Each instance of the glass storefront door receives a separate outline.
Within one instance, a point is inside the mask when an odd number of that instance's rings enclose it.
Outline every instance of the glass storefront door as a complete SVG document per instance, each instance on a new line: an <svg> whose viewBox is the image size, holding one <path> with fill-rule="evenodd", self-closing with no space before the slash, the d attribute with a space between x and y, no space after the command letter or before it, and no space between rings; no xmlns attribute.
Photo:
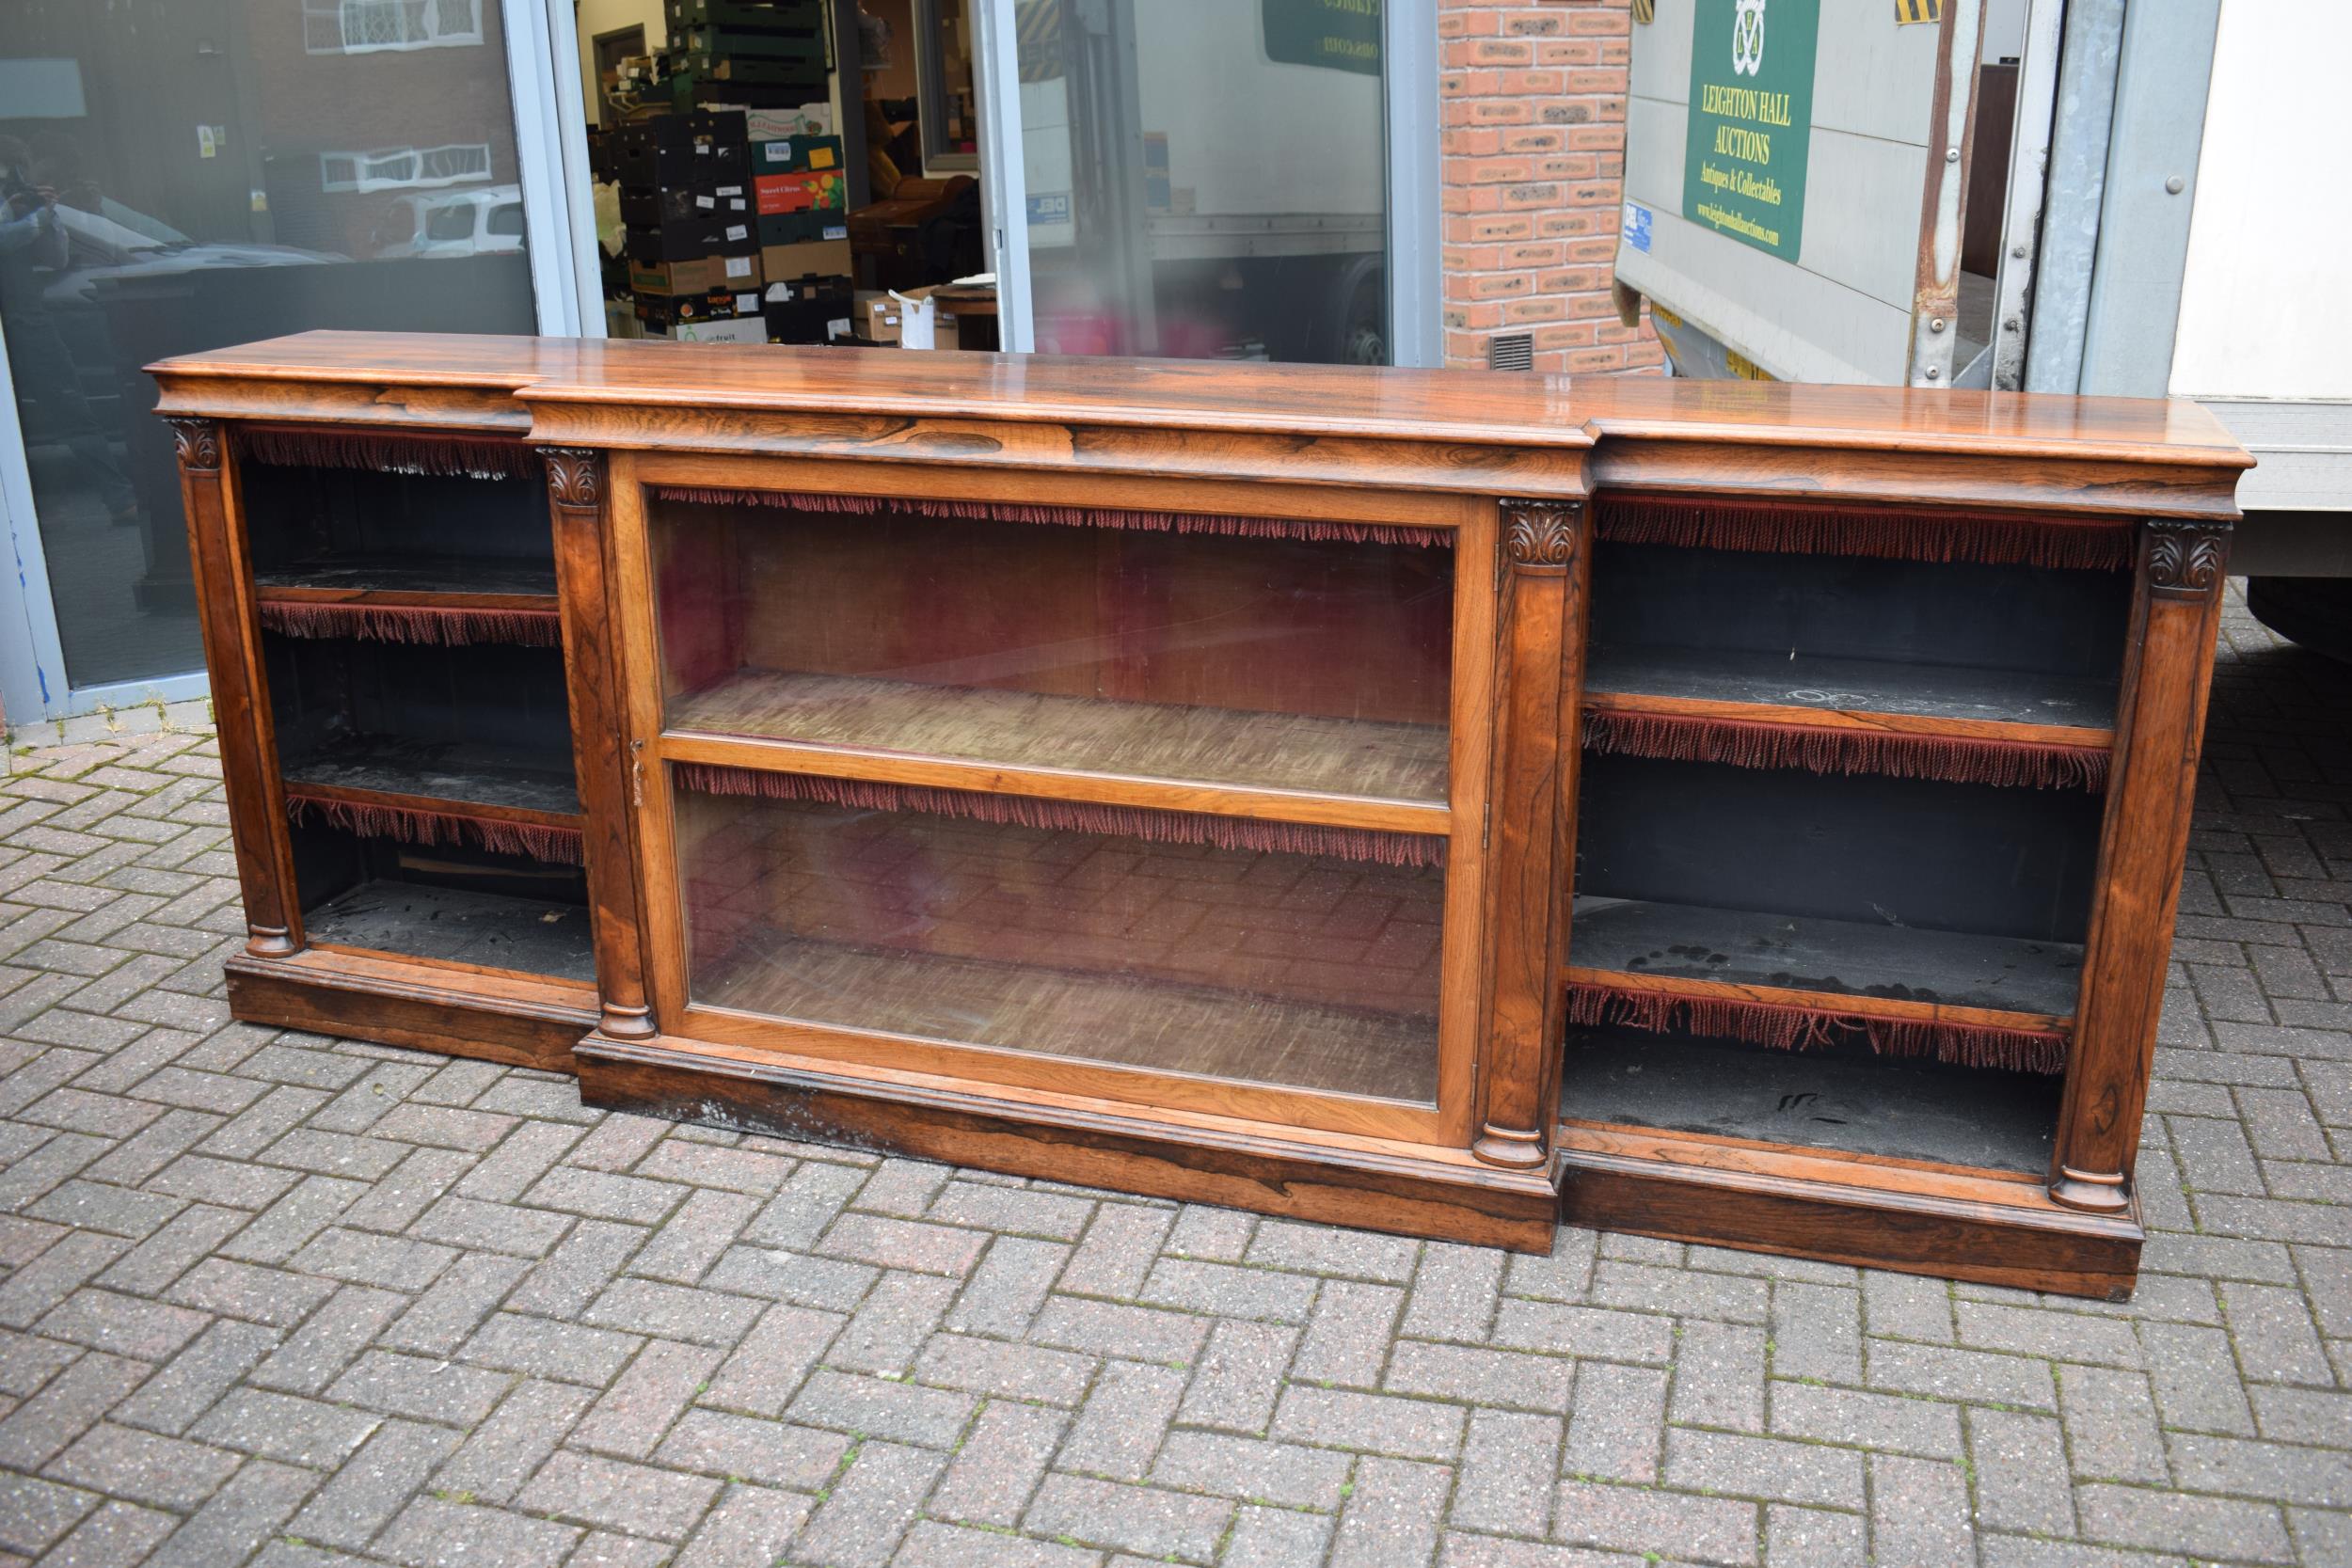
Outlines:
<svg viewBox="0 0 2352 1568"><path fill-rule="evenodd" d="M1384 364L1398 360L1389 328L1391 278L1389 68L1383 0L996 0L1000 30L1009 21L992 92L1007 121L994 145L1018 144L1020 199L1004 228L1024 236L1033 348L1039 352Z"/></svg>
<svg viewBox="0 0 2352 1568"><path fill-rule="evenodd" d="M173 451L142 366L160 357L318 327L531 333L536 326L507 52L495 0L0 0L0 327L24 459L7 495L23 559L29 496L63 669L40 669L40 705L61 713L65 689L120 687L199 671L202 663ZM9 720L26 721L20 685ZM0 454L13 440L0 417Z"/></svg>

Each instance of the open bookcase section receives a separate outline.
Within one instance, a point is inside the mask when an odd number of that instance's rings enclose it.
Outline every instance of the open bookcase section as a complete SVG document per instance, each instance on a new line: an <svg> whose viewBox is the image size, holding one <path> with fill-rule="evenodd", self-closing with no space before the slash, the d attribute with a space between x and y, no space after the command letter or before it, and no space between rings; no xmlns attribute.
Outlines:
<svg viewBox="0 0 2352 1568"><path fill-rule="evenodd" d="M1587 759L1580 799L1580 854L1569 935L1570 1021L1659 1031L1710 1030L1788 1051L1861 1038L1883 1054L2053 1073L2063 1069L2079 986L2100 822L2100 801L2085 794L1594 756Z"/></svg>
<svg viewBox="0 0 2352 1568"><path fill-rule="evenodd" d="M385 609L405 600L462 599L455 609L552 610L555 581L546 487L519 479L376 471L357 467L247 464L241 472L256 586L265 600L278 594L301 593L314 603L328 595L374 598Z"/></svg>
<svg viewBox="0 0 2352 1568"><path fill-rule="evenodd" d="M2085 940L2103 802L2082 792L2023 790L1864 776L1823 776L1799 770L1756 770L1614 756L1587 756L1581 782L1576 892L1580 897L1620 898L1851 923L1925 942L1943 932L2078 945Z"/></svg>
<svg viewBox="0 0 2352 1568"><path fill-rule="evenodd" d="M1861 1043L1812 1052L1786 1053L1689 1032L1661 1035L1622 1029L1579 1027L1568 1033L1561 1101L1563 1117L1571 1121L1701 1134L1785 1147L2042 1177L2049 1167L2058 1104L2058 1080L2030 1073L1944 1067L1892 1058Z"/></svg>
<svg viewBox="0 0 2352 1568"><path fill-rule="evenodd" d="M296 821L290 830L306 936L310 942L578 981L593 980L595 972L585 879L580 867L453 844L426 846L355 834L325 821Z"/></svg>
<svg viewBox="0 0 2352 1568"><path fill-rule="evenodd" d="M1446 801L1454 552L1446 546L931 516L896 506L852 514L657 499L652 507L654 572L668 725L675 729L1029 768L1427 802Z"/></svg>
<svg viewBox="0 0 2352 1568"><path fill-rule="evenodd" d="M504 646L449 647L358 641L309 641L269 637L263 642L280 767L290 784L565 816L579 815L562 656L558 650Z"/></svg>
<svg viewBox="0 0 2352 1568"><path fill-rule="evenodd" d="M700 792L682 768L675 828L689 930L691 996L700 1003L791 1020L1181 1073L1423 1103L1434 1099L1444 874L1440 867L1034 824L920 809L941 792L912 792L908 804Z"/></svg>
<svg viewBox="0 0 2352 1568"><path fill-rule="evenodd" d="M2130 580L2113 572L1604 542L1596 546L1597 581L1588 655L1586 745L1591 749L1666 759L2045 787L2104 788L2130 607Z"/></svg>

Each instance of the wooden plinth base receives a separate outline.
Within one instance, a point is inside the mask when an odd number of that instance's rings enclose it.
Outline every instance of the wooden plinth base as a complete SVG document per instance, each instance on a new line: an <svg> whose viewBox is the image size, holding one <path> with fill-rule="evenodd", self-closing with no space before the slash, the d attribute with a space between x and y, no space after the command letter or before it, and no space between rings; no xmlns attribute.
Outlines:
<svg viewBox="0 0 2352 1568"><path fill-rule="evenodd" d="M331 1035L505 1064L569 1072L574 1046L598 1021L592 985L326 947L308 947L281 959L235 955L225 965L231 1015L248 1022Z"/></svg>
<svg viewBox="0 0 2352 1568"><path fill-rule="evenodd" d="M2041 1180L1993 1173L1796 1150L1691 1134L1568 1122L1561 1128L1563 1222L1675 1240L2094 1298L2126 1300L2134 1287L2144 1233L2134 1211L2116 1215L2088 1214L2052 1202Z"/></svg>
<svg viewBox="0 0 2352 1568"><path fill-rule="evenodd" d="M1550 1249L1558 1198L1548 1173L1498 1171L1465 1153L1329 1134L1276 1135L1269 1131L1191 1118L1180 1126L1140 1119L1098 1102L1058 1100L1049 1106L988 1093L983 1085L910 1074L844 1069L839 1063L664 1037L628 1043L591 1034L575 1052L583 1101L591 1105L1137 1194L1216 1204L1312 1221L1540 1253Z"/></svg>

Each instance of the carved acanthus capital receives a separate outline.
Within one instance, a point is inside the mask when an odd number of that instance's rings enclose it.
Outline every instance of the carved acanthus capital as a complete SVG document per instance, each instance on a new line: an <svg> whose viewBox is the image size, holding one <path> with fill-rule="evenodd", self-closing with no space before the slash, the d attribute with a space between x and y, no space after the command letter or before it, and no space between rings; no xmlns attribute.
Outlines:
<svg viewBox="0 0 2352 1568"><path fill-rule="evenodd" d="M167 420L173 431L177 460L184 471L200 473L217 472L220 467L219 426L215 420L194 418L172 418Z"/></svg>
<svg viewBox="0 0 2352 1568"><path fill-rule="evenodd" d="M1516 570L1562 570L1573 563L1577 548L1579 507L1571 503L1546 501L1514 501L1505 504L1505 550Z"/></svg>
<svg viewBox="0 0 2352 1568"><path fill-rule="evenodd" d="M2153 596L2200 600L2219 593L2226 571L2231 525L2225 522L2158 519L2148 522L2150 540L2146 561L2150 589Z"/></svg>
<svg viewBox="0 0 2352 1568"><path fill-rule="evenodd" d="M546 464L553 503L569 508L594 509L600 503L602 453L595 449L548 447L540 449Z"/></svg>

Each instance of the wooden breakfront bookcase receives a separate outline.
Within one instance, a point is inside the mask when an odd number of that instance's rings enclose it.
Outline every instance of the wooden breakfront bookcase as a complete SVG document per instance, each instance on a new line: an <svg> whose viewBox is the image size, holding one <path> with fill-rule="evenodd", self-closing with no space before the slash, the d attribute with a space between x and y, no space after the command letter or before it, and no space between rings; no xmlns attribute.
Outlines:
<svg viewBox="0 0 2352 1568"><path fill-rule="evenodd" d="M240 1018L576 1073L590 1103L1402 1232L1542 1249L1558 1221L2094 1295L2131 1288L2141 1237L2131 1179L2186 832L2240 451L2192 404L1670 381L321 332L155 366L178 440L249 940L227 969Z"/></svg>

